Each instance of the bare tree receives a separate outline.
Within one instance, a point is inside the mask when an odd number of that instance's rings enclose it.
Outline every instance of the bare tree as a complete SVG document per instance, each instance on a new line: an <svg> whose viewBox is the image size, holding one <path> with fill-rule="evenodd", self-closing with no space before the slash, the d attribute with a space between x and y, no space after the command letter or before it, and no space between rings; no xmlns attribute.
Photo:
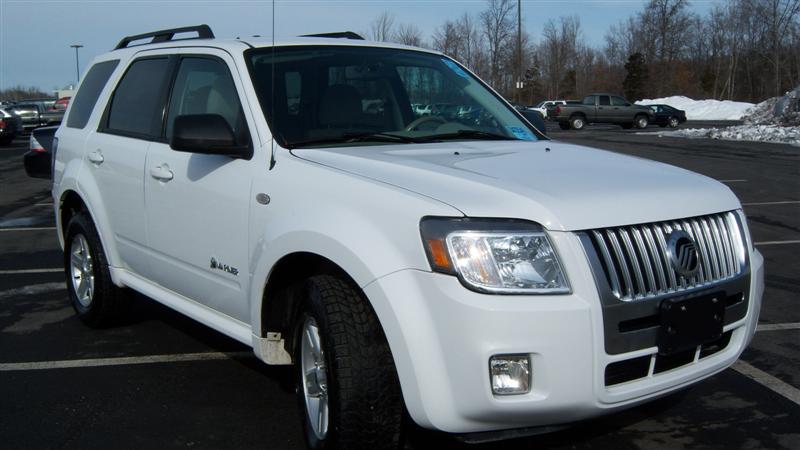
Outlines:
<svg viewBox="0 0 800 450"><path fill-rule="evenodd" d="M421 47L423 44L422 32L413 24L402 24L396 28L398 29L394 35L394 41L405 45Z"/></svg>
<svg viewBox="0 0 800 450"><path fill-rule="evenodd" d="M386 11L385 11L374 20L373 20L370 26L371 28L371 40L387 42L391 40L394 34L394 24L395 20L393 15Z"/></svg>
<svg viewBox="0 0 800 450"><path fill-rule="evenodd" d="M775 94L777 96L783 94L781 80L782 78L781 67L783 48L791 30L796 25L795 20L800 12L800 0L760 0L755 9L757 14L763 21L766 27L766 40L769 44L770 52L768 58L772 63L774 72Z"/></svg>
<svg viewBox="0 0 800 450"><path fill-rule="evenodd" d="M540 54L543 60L543 70L547 87L548 95L552 97L573 96L578 94L577 60L580 47L578 41L581 35L580 26L580 19L576 16L571 17L561 17L558 22L551 19L544 25L542 41L540 45Z"/></svg>
<svg viewBox="0 0 800 450"><path fill-rule="evenodd" d="M487 9L482 12L480 16L483 34L486 39L488 48L490 79L491 84L496 88L500 88L501 80L500 74L503 65L509 63L508 59L510 47L510 39L512 35L513 25L513 12L516 6L509 0L488 0L488 4Z"/></svg>

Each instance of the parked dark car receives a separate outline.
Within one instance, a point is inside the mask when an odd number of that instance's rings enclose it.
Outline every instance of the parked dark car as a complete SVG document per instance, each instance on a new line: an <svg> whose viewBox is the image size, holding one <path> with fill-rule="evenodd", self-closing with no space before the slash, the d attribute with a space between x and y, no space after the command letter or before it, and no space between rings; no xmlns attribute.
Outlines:
<svg viewBox="0 0 800 450"><path fill-rule="evenodd" d="M641 129L646 128L650 122L653 114L650 108L646 106L635 105L618 95L600 93L590 95L584 98L580 104L569 102L565 105L558 105L554 111L553 119L557 121L562 129L567 129L571 128L577 130L583 129L588 123L606 123L617 124L627 129L635 126Z"/></svg>
<svg viewBox="0 0 800 450"><path fill-rule="evenodd" d="M21 117L4 109L0 109L0 145L9 145L14 139L14 138L22 133L22 121Z"/></svg>
<svg viewBox="0 0 800 450"><path fill-rule="evenodd" d="M51 126L47 127L43 127L33 130L30 136L30 150L23 155L26 174L31 177L48 179L52 178L52 158L54 150L55 133L59 126Z"/></svg>
<svg viewBox="0 0 800 450"><path fill-rule="evenodd" d="M685 111L677 109L668 105L662 104L655 104L651 105L648 105L653 112L653 117L652 122L662 127L668 126L672 128L676 128L687 120Z"/></svg>
<svg viewBox="0 0 800 450"><path fill-rule="evenodd" d="M537 129L541 132L546 135L547 134L545 121L541 113L534 109L528 108L522 105L512 104L523 116L530 123Z"/></svg>

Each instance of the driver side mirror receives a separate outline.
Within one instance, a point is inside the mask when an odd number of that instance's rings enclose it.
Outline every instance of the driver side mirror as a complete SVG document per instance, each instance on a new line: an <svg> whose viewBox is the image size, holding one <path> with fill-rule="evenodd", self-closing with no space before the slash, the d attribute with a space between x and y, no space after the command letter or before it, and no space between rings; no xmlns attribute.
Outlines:
<svg viewBox="0 0 800 450"><path fill-rule="evenodd" d="M173 131L170 141L170 146L173 150L192 153L221 155L236 158L250 159L253 153L250 146L237 144L236 138L228 122L220 114L196 114L192 115L182 115L175 117L173 124Z"/></svg>

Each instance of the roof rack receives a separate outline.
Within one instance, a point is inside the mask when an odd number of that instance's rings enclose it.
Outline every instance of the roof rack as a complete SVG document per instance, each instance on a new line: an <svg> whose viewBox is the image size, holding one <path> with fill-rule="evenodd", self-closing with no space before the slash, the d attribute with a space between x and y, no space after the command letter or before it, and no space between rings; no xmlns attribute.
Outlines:
<svg viewBox="0 0 800 450"><path fill-rule="evenodd" d="M201 39L212 39L215 37L210 27L206 24L190 26L179 28L167 29L131 36L124 37L117 45L114 50L140 45L145 45L154 43L165 42L176 40ZM173 39L174 36L179 33L188 33L190 32L196 32L198 36L189 38ZM152 37L151 41L139 44L129 45L132 42L144 39Z"/></svg>
<svg viewBox="0 0 800 450"><path fill-rule="evenodd" d="M345 31L343 32L337 32L314 34L302 35L299 37L314 37L331 38L344 39L361 40L365 40L362 36L354 32L350 31Z"/></svg>

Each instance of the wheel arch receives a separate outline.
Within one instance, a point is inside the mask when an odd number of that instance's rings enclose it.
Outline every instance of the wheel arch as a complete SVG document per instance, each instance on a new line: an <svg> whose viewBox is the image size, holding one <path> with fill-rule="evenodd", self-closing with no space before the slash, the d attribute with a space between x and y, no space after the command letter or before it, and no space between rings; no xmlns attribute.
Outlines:
<svg viewBox="0 0 800 450"><path fill-rule="evenodd" d="M113 267L119 259L116 252L116 249L107 238L106 230L110 229L106 215L93 209L86 193L76 187L68 187L61 192L59 196L58 209L56 215L58 237L63 249L65 244L66 229L70 219L76 214L83 212L87 214L97 230L104 252L108 261L109 266ZM122 286L121 282L119 281L115 270L110 270L112 280L115 285Z"/></svg>

